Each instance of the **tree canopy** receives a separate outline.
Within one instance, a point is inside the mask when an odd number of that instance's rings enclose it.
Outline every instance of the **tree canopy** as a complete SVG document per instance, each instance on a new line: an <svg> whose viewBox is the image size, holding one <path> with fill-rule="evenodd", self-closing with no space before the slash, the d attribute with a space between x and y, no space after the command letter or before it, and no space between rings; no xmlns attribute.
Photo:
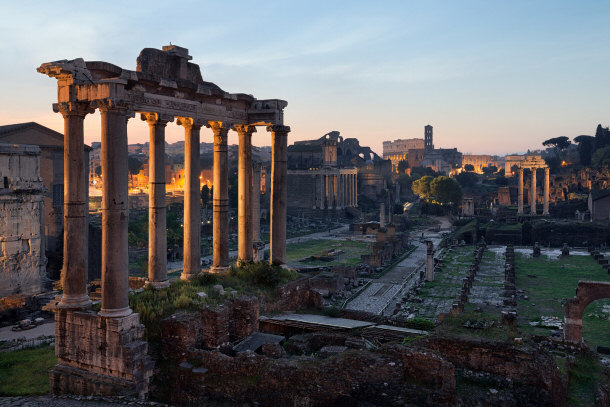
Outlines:
<svg viewBox="0 0 610 407"><path fill-rule="evenodd" d="M431 195L431 189L430 185L434 177L427 175L425 175L412 183L412 189L413 193L423 198L429 198Z"/></svg>
<svg viewBox="0 0 610 407"><path fill-rule="evenodd" d="M457 181L452 178L444 176L440 176L433 179L430 184L430 189L431 195L435 197L438 200L443 203L457 203L461 201L463 193Z"/></svg>
<svg viewBox="0 0 610 407"><path fill-rule="evenodd" d="M128 156L128 170L131 175L135 175L139 173L143 165L141 161L136 158L132 156Z"/></svg>
<svg viewBox="0 0 610 407"><path fill-rule="evenodd" d="M556 150L556 151L561 152L568 148L569 147L571 143L568 137L564 136L559 136L561 137L557 137L546 140L542 143L543 146L552 147Z"/></svg>
<svg viewBox="0 0 610 407"><path fill-rule="evenodd" d="M585 135L581 135L574 138L574 142L578 144L578 149L580 161L581 165L587 166L591 164L592 157L595 144L595 138L591 136Z"/></svg>
<svg viewBox="0 0 610 407"><path fill-rule="evenodd" d="M398 162L397 169L400 174L405 173L405 170L409 168L409 164L407 160L402 160Z"/></svg>
<svg viewBox="0 0 610 407"><path fill-rule="evenodd" d="M495 165L490 165L486 167L485 167L482 169L484 174L489 175L494 173L497 172L498 169L497 168Z"/></svg>
<svg viewBox="0 0 610 407"><path fill-rule="evenodd" d="M469 172L473 172L475 170L474 165L470 164L466 164L465 166L464 164L464 171Z"/></svg>

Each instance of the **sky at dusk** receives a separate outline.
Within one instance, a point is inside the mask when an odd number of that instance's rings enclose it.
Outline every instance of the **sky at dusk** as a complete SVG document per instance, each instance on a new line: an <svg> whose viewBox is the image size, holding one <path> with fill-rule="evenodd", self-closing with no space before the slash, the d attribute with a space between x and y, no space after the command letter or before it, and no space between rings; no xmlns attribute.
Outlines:
<svg viewBox="0 0 610 407"><path fill-rule="evenodd" d="M173 44L188 48L204 77L229 92L252 94L259 99L276 98L288 100L284 122L291 127L289 142L317 138L334 129L344 137L355 137L381 154L383 140L422 137L425 124L433 125L435 147L456 147L464 153L502 154L540 148L543 140L559 136L593 135L597 124L610 125L610 1L344 1L150 1L56 2L3 2L0 17L0 125L35 121L63 133L63 118L52 112L51 104L57 100L56 80L35 72L40 63L63 59L103 60L135 71L137 57L142 48ZM136 118L129 121L129 144L148 140L147 125ZM86 117L86 142L99 141L100 123L98 114ZM174 142L183 138L182 127L167 125L167 141ZM269 145L270 136L261 127L253 140L255 145ZM212 142L211 130L202 129L202 141ZM231 132L229 143L237 143L237 135Z"/></svg>

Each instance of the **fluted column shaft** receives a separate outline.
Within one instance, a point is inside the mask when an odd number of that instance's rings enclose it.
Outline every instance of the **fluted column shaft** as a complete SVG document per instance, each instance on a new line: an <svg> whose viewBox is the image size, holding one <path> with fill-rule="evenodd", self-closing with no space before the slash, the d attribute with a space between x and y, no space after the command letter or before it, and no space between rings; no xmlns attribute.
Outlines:
<svg viewBox="0 0 610 407"><path fill-rule="evenodd" d="M287 191L287 137L291 127L280 125L268 126L268 131L272 132L272 173L271 196L271 248L270 250L272 263L285 264L286 242Z"/></svg>
<svg viewBox="0 0 610 407"><path fill-rule="evenodd" d="M99 315L107 317L123 317L131 314L128 298L129 283L128 272L128 174L127 121L133 113L110 102L101 108L101 155L103 186L102 191L102 301Z"/></svg>
<svg viewBox="0 0 610 407"><path fill-rule="evenodd" d="M531 187L531 198L532 196L531 202L531 206L530 210L531 214L535 215L536 213L536 202L537 198L536 183L536 168L532 168Z"/></svg>
<svg viewBox="0 0 610 407"><path fill-rule="evenodd" d="M200 244L201 224L200 201L200 181L199 177L200 173L200 130L202 124L191 118L180 117L177 123L185 128L185 145L184 150L185 172L184 195L184 219L183 223L184 231L184 242L183 271L180 279L187 280L191 279L201 272L201 264L200 259L201 255Z"/></svg>
<svg viewBox="0 0 610 407"><path fill-rule="evenodd" d="M149 165L148 169L149 185L149 215L148 230L149 234L148 247L148 276L147 283L157 288L169 287L169 282L167 274L167 239L166 216L166 205L165 152L165 128L169 118L161 119L157 113L143 113L140 118L148 123L150 136L149 149Z"/></svg>
<svg viewBox="0 0 610 407"><path fill-rule="evenodd" d="M543 215L549 215L549 201L550 179L550 168L546 167L547 168L544 168L545 177L544 186L544 194L543 211Z"/></svg>
<svg viewBox="0 0 610 407"><path fill-rule="evenodd" d="M255 126L237 125L235 127L239 137L238 158L238 259L244 262L251 261L253 257L252 215L251 209L252 201L252 133L256 131Z"/></svg>
<svg viewBox="0 0 610 407"><path fill-rule="evenodd" d="M211 272L223 273L227 272L229 268L228 197L228 134L229 128L225 126L220 122L209 122L214 134L214 177L213 200L213 258Z"/></svg>
<svg viewBox="0 0 610 407"><path fill-rule="evenodd" d="M64 308L83 308L89 306L91 302L87 293L87 274L88 256L87 233L88 226L87 221L87 191L88 185L86 177L83 124L85 115L91 111L89 105L84 103L60 104L58 109L64 119L64 228L63 265L61 276L63 292L59 307Z"/></svg>
<svg viewBox="0 0 610 407"><path fill-rule="evenodd" d="M523 209L523 187L524 169L520 168L519 169L518 192L518 214L523 214L524 210Z"/></svg>

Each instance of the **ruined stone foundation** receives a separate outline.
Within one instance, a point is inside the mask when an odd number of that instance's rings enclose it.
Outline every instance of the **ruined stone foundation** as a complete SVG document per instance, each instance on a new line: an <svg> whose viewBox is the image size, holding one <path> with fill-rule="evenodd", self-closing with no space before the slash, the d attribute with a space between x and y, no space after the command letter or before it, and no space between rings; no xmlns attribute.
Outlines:
<svg viewBox="0 0 610 407"><path fill-rule="evenodd" d="M144 326L140 323L138 313L121 318L107 318L99 316L93 311L79 311L57 310L55 317L56 353L59 362L50 373L51 392L56 395L63 394L97 395L104 396L130 396L144 398L148 391L149 380L152 375L154 362L147 354L149 344L143 340Z"/></svg>

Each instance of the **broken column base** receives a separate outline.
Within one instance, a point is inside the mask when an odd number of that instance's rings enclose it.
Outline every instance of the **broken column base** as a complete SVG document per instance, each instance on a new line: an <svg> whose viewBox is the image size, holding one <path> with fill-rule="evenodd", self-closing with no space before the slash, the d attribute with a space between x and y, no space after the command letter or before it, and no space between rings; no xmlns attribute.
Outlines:
<svg viewBox="0 0 610 407"><path fill-rule="evenodd" d="M154 363L148 355L148 343L143 340L144 327L140 323L138 313L120 318L107 318L99 316L94 312L58 310L55 316L56 345L54 349L59 362L50 373L50 381L51 393L55 395L70 394L105 396L128 396L142 398L147 396L150 377L152 376Z"/></svg>

